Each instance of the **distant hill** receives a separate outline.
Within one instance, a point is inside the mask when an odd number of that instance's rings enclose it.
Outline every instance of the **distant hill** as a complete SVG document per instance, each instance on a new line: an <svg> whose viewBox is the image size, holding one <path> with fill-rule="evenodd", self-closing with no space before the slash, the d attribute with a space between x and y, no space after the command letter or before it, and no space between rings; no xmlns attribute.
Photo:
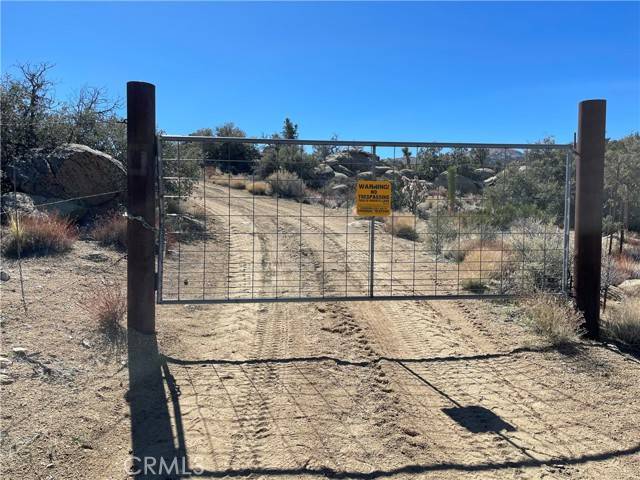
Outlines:
<svg viewBox="0 0 640 480"><path fill-rule="evenodd" d="M514 161L518 161L524 159L524 154L521 150L511 149L499 149L489 149L489 154L486 162L487 166L494 166L497 164L501 164L503 165L508 164Z"/></svg>

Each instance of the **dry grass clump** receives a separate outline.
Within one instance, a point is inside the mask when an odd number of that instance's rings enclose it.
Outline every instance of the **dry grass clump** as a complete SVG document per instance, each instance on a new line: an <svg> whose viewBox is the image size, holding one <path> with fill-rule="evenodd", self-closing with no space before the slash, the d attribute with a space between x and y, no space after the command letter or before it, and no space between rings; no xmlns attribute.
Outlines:
<svg viewBox="0 0 640 480"><path fill-rule="evenodd" d="M466 277L489 279L499 279L506 262L508 261L508 252L504 251L500 242L474 240L461 247L462 259L460 266L460 271L464 273Z"/></svg>
<svg viewBox="0 0 640 480"><path fill-rule="evenodd" d="M628 297L623 299L620 304L611 306L608 314L603 326L603 330L608 338L615 340L636 348L640 348L640 298L630 298Z"/></svg>
<svg viewBox="0 0 640 480"><path fill-rule="evenodd" d="M237 177L233 177L226 175L215 175L208 177L214 184L235 189L245 189L247 182L246 178Z"/></svg>
<svg viewBox="0 0 640 480"><path fill-rule="evenodd" d="M127 218L115 212L102 217L97 220L90 234L92 238L99 242L102 246L110 246L125 251L127 248Z"/></svg>
<svg viewBox="0 0 640 480"><path fill-rule="evenodd" d="M635 260L632 256L626 253L621 253L623 254L615 255L613 261L615 269L619 272L619 276L625 280L630 279L636 279L640 278L640 261Z"/></svg>
<svg viewBox="0 0 640 480"><path fill-rule="evenodd" d="M10 217L8 233L2 250L5 255L10 257L27 256L40 256L63 253L70 250L77 238L77 231L70 220L54 214L40 214L36 216L14 216Z"/></svg>
<svg viewBox="0 0 640 480"><path fill-rule="evenodd" d="M221 175L215 174L211 174L208 178L211 182L217 185L221 185L225 186L228 184L229 178L228 176Z"/></svg>
<svg viewBox="0 0 640 480"><path fill-rule="evenodd" d="M545 337L556 345L570 343L577 340L581 332L582 318L570 302L561 297L549 294L540 293L534 295L527 300L524 305L524 311L528 322L535 332Z"/></svg>
<svg viewBox="0 0 640 480"><path fill-rule="evenodd" d="M419 237L418 233L416 230L416 219L414 215L403 213L402 213L384 218L384 229L386 232L398 237L412 241L417 241Z"/></svg>
<svg viewBox="0 0 640 480"><path fill-rule="evenodd" d="M271 195L272 192L271 185L265 181L247 181L245 188L248 192L254 195Z"/></svg>
<svg viewBox="0 0 640 480"><path fill-rule="evenodd" d="M296 173L285 170L279 170L278 172L274 172L266 178L266 182L270 185L273 192L281 197L286 198L302 199L305 195L306 190L306 186L304 182Z"/></svg>
<svg viewBox="0 0 640 480"><path fill-rule="evenodd" d="M230 188L237 189L245 189L246 185L246 179L234 178L233 178L229 180L228 185Z"/></svg>
<svg viewBox="0 0 640 480"><path fill-rule="evenodd" d="M97 323L98 330L110 344L115 345L120 343L123 339L125 329L123 323L127 309L126 295L121 287L117 286L106 286L99 289L92 295L84 301L84 306L93 320Z"/></svg>

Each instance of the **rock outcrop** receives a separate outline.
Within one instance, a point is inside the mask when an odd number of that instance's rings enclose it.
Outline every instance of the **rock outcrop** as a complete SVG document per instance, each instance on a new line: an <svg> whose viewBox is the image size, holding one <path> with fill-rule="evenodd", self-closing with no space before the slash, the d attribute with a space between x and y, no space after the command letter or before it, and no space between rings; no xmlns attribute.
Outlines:
<svg viewBox="0 0 640 480"><path fill-rule="evenodd" d="M457 174L456 177L456 191L464 195L469 194L477 194L481 190L481 186L477 183L467 177ZM447 188L448 184L448 176L447 172L443 172L435 179L434 186Z"/></svg>
<svg viewBox="0 0 640 480"><path fill-rule="evenodd" d="M335 168L338 166L344 167L350 171L359 172L370 170L373 161L371 153L359 150L349 150L343 151L328 156L325 162L335 170L347 174L344 170ZM375 156L375 163L379 160L379 156Z"/></svg>
<svg viewBox="0 0 640 480"><path fill-rule="evenodd" d="M15 168L16 189L24 193L44 198L50 201L71 199L83 197L80 201L86 208L104 206L122 197L120 191L124 189L126 182L126 172L121 162L106 154L80 144L64 144L48 154L37 148L7 167L8 178L13 180Z"/></svg>

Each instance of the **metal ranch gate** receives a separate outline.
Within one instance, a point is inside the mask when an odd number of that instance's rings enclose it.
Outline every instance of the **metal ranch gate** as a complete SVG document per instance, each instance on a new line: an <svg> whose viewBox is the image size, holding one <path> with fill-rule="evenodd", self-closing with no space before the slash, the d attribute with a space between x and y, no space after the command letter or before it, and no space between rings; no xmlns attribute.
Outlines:
<svg viewBox="0 0 640 480"><path fill-rule="evenodd" d="M159 212L157 303L207 303L489 298L513 296L536 289L566 293L569 279L569 230L573 168L572 145L544 144L496 144L234 138L163 135L157 137L157 185ZM359 217L355 209L355 190L358 179L390 181L392 189L392 216L379 218ZM550 184L560 188L549 197L533 198L527 184L531 170L547 171ZM541 204L555 201L556 214L541 219L529 212L527 205Z"/></svg>
<svg viewBox="0 0 640 480"><path fill-rule="evenodd" d="M155 86L145 82L127 82L127 326L143 333L155 334L155 303L196 303L483 298L507 297L540 289L574 296L577 309L584 315L586 331L591 338L599 338L602 218L606 117L606 100L598 99L579 102L577 135L573 145L441 143L188 137L156 134ZM391 185L393 214L383 218L360 218L353 210L354 186L358 180L382 179ZM573 232L573 253L569 255L570 224ZM549 178L549 184L532 186L539 178ZM532 214L542 210L551 215L541 219ZM573 156L576 161L573 183Z"/></svg>

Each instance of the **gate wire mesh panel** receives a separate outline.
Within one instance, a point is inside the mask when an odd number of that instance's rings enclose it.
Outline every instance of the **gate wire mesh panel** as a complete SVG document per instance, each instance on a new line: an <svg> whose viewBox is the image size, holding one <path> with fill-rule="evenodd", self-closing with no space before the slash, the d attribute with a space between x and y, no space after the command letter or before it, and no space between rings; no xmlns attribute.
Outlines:
<svg viewBox="0 0 640 480"><path fill-rule="evenodd" d="M537 289L559 292L565 287L568 268L568 219L572 172L569 146L545 144L517 145L404 144L391 142L361 142L161 136L159 177L160 209L159 302L217 302L388 299L393 298L439 298L513 295ZM390 180L392 187L392 216L372 219L356 215L355 188L358 179ZM548 181L540 185L541 176Z"/></svg>

